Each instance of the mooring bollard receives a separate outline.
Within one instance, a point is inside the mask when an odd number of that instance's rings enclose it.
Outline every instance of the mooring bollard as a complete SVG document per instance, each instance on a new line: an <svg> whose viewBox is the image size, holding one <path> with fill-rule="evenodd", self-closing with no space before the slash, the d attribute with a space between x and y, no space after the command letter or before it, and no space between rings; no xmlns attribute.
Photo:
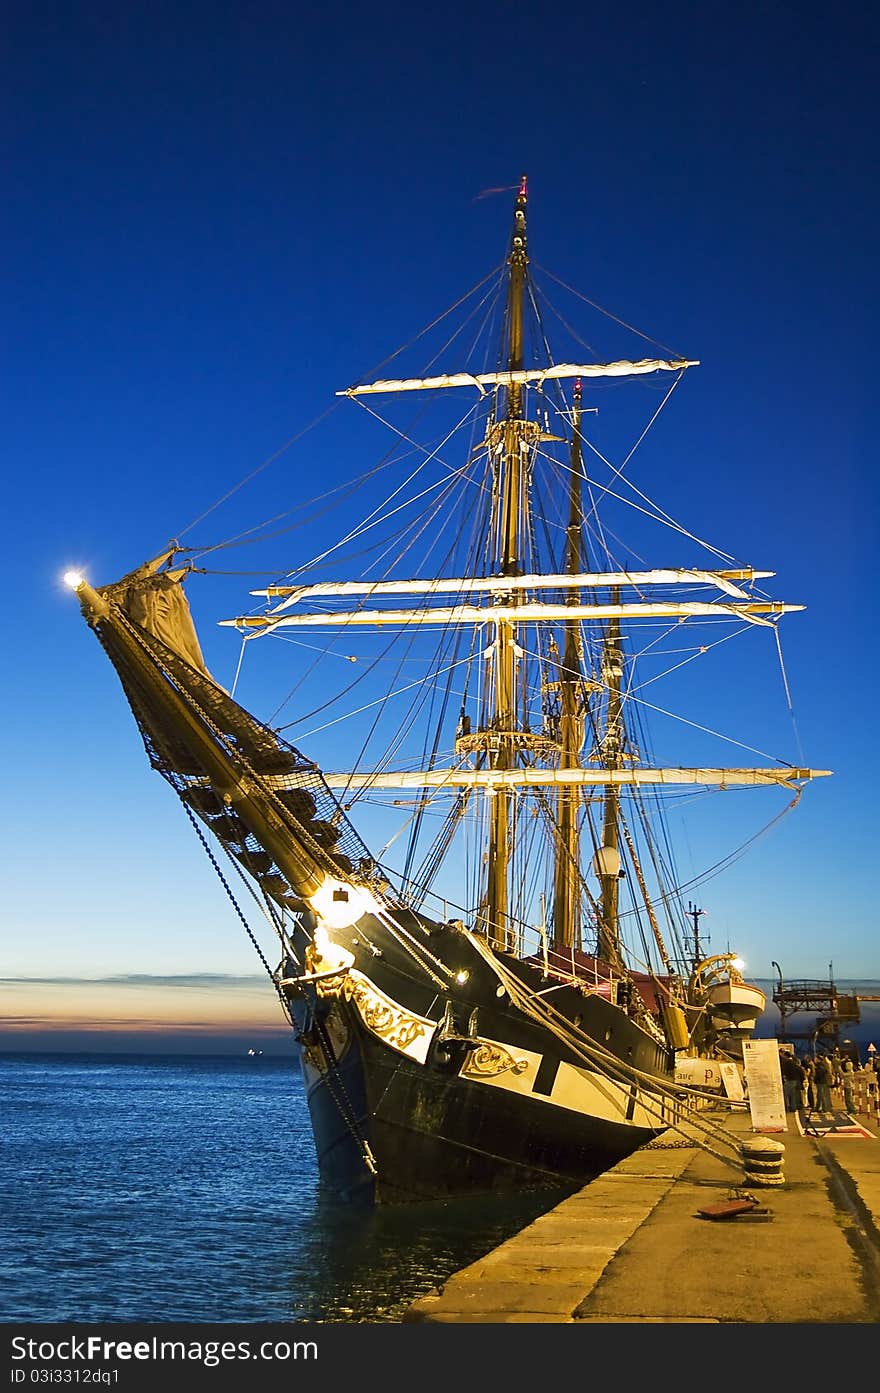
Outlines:
<svg viewBox="0 0 880 1393"><path fill-rule="evenodd" d="M785 1148L784 1144L771 1138L762 1137L758 1139L742 1141L742 1150L744 1175L747 1185L758 1186L781 1186L785 1184L783 1169Z"/></svg>

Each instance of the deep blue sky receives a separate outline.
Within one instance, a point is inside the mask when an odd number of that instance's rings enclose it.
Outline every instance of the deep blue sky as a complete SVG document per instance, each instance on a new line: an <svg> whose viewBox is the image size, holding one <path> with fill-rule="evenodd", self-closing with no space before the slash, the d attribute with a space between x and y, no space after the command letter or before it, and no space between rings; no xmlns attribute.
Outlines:
<svg viewBox="0 0 880 1393"><path fill-rule="evenodd" d="M786 663L806 761L835 771L756 853L704 891L717 950L734 939L757 977L777 959L790 976L876 977L876 510L874 419L877 191L876 16L864 5L633 3L585 16L578 5L138 4L31 4L5 5L1 91L4 137L2 417L7 617L3 690L3 958L8 975L250 971L254 957L167 787L151 772L115 678L58 578L71 563L105 583L153 553L355 380L504 256L511 195L476 198L529 172L531 250L538 261L632 323L703 363L688 380L682 444L700 462L688 522L738 556L777 572L776 593L809 609L787 621ZM285 462L271 478L279 496L298 482Z"/></svg>

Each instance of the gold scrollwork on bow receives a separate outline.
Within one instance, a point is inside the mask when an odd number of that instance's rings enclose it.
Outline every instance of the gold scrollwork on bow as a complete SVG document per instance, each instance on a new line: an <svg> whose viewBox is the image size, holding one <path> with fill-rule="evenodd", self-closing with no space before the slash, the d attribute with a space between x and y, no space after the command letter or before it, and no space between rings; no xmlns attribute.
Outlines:
<svg viewBox="0 0 880 1393"><path fill-rule="evenodd" d="M387 999L360 974L352 973L345 980L343 991L345 999L353 1002L367 1028L392 1047L404 1053L416 1042L427 1036L428 1028L432 1023L423 1021L407 1012Z"/></svg>
<svg viewBox="0 0 880 1393"><path fill-rule="evenodd" d="M501 1046L493 1043L483 1042L472 1051L461 1070L461 1075L479 1078L490 1078L511 1070L514 1074L522 1074L528 1067L528 1060L521 1058L517 1059L507 1050Z"/></svg>
<svg viewBox="0 0 880 1393"><path fill-rule="evenodd" d="M344 963L335 968L327 966L327 962L313 944L308 944L304 954L306 973L303 980L311 979L309 985L313 986L318 997L322 999L333 999L341 995L347 967Z"/></svg>

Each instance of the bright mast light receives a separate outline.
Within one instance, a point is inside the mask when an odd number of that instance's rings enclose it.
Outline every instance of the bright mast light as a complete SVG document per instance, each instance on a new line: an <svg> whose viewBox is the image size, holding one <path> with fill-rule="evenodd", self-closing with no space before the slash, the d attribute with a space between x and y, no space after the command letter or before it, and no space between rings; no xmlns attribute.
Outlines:
<svg viewBox="0 0 880 1393"><path fill-rule="evenodd" d="M83 582L84 578L80 572L73 570L69 570L64 573L63 580L65 584L75 591Z"/></svg>

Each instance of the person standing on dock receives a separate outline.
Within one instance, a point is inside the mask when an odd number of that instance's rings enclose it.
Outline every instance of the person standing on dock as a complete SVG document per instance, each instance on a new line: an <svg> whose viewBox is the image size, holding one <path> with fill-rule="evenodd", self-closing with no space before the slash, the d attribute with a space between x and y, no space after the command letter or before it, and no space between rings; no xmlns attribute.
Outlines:
<svg viewBox="0 0 880 1393"><path fill-rule="evenodd" d="M809 1112L815 1109L816 1103L816 1096L814 1076L815 1072L815 1063L811 1058L807 1058L803 1063L802 1106L805 1112Z"/></svg>
<svg viewBox="0 0 880 1393"><path fill-rule="evenodd" d="M832 1072L831 1089L832 1107L843 1107L841 1061L840 1047L835 1047L832 1054L829 1058Z"/></svg>
<svg viewBox="0 0 880 1393"><path fill-rule="evenodd" d="M829 1112L833 1110L831 1095L831 1087L833 1079L833 1073L830 1061L826 1055L821 1054L816 1057L815 1070L815 1077L817 1096L817 1109L822 1112Z"/></svg>
<svg viewBox="0 0 880 1393"><path fill-rule="evenodd" d="M801 1094L804 1075L803 1067L795 1055L787 1052L782 1055L780 1060L782 1077L785 1108L786 1112L797 1112L801 1105Z"/></svg>
<svg viewBox="0 0 880 1393"><path fill-rule="evenodd" d="M853 1076L855 1071L852 1059L846 1056L841 1063L841 1076L844 1101L844 1108L849 1114L855 1111L853 1092Z"/></svg>

